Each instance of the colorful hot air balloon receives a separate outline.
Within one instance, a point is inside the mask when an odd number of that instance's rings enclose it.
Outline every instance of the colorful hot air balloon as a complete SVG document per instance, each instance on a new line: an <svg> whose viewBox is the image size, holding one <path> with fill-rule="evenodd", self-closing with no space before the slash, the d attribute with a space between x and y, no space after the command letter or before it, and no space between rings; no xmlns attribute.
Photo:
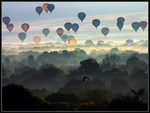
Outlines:
<svg viewBox="0 0 150 113"><path fill-rule="evenodd" d="M80 12L79 14L78 12L78 17L81 21L82 23L84 19L85 19L86 15L84 12Z"/></svg>
<svg viewBox="0 0 150 113"><path fill-rule="evenodd" d="M140 24L140 26L143 30L144 32L144 30L147 26L147 22L145 21L141 21Z"/></svg>
<svg viewBox="0 0 150 113"><path fill-rule="evenodd" d="M12 29L13 31L14 25L10 23L6 25L7 28L11 33Z"/></svg>
<svg viewBox="0 0 150 113"><path fill-rule="evenodd" d="M69 35L68 37L68 41L70 39L74 39L74 36L73 35Z"/></svg>
<svg viewBox="0 0 150 113"><path fill-rule="evenodd" d="M126 40L126 44L129 45L131 45L135 42L131 39L127 39L129 40Z"/></svg>
<svg viewBox="0 0 150 113"><path fill-rule="evenodd" d="M41 40L42 39L38 36L34 36L36 37L33 37L33 40L35 44L39 44Z"/></svg>
<svg viewBox="0 0 150 113"><path fill-rule="evenodd" d="M41 12L42 14L43 8L41 6L37 6L35 10L36 10L36 11L39 15L40 17Z"/></svg>
<svg viewBox="0 0 150 113"><path fill-rule="evenodd" d="M100 24L100 20L98 19L94 19L92 22L93 26L97 27L96 28L97 30L97 28Z"/></svg>
<svg viewBox="0 0 150 113"><path fill-rule="evenodd" d="M65 31L61 28L58 28L56 31L59 36L61 37L61 36L64 32Z"/></svg>
<svg viewBox="0 0 150 113"><path fill-rule="evenodd" d="M101 30L102 34L105 35L105 38L106 36L109 32L109 28L105 27L104 26Z"/></svg>
<svg viewBox="0 0 150 113"><path fill-rule="evenodd" d="M76 23L72 24L72 30L76 33L78 31L79 27L80 26Z"/></svg>
<svg viewBox="0 0 150 113"><path fill-rule="evenodd" d="M50 32L51 31L47 28L44 28L42 31L43 34L47 37Z"/></svg>
<svg viewBox="0 0 150 113"><path fill-rule="evenodd" d="M21 25L21 27L26 33L30 27L29 24L25 23Z"/></svg>
<svg viewBox="0 0 150 113"><path fill-rule="evenodd" d="M68 35L67 34L63 34L61 37L61 38L65 43L68 39Z"/></svg>
<svg viewBox="0 0 150 113"><path fill-rule="evenodd" d="M139 30L140 24L139 22L133 22L132 24L132 28L136 31L134 32L137 32L138 28Z"/></svg>
<svg viewBox="0 0 150 113"><path fill-rule="evenodd" d="M104 41L103 40L99 40L98 42L97 40L97 45L100 45L104 43Z"/></svg>
<svg viewBox="0 0 150 113"><path fill-rule="evenodd" d="M125 19L122 17L118 17L117 20L117 22L123 22L124 24Z"/></svg>
<svg viewBox="0 0 150 113"><path fill-rule="evenodd" d="M68 41L69 45L76 45L77 41L74 39L69 39Z"/></svg>
<svg viewBox="0 0 150 113"><path fill-rule="evenodd" d="M91 40L86 40L85 43L87 45L93 45L93 41Z"/></svg>
<svg viewBox="0 0 150 113"><path fill-rule="evenodd" d="M68 32L69 32L69 31L72 27L72 23L68 22L64 24L64 26Z"/></svg>
<svg viewBox="0 0 150 113"><path fill-rule="evenodd" d="M48 4L47 9L48 7L48 9L52 14L53 9L54 11L55 6L52 4Z"/></svg>
<svg viewBox="0 0 150 113"><path fill-rule="evenodd" d="M25 41L26 35L24 32L22 32L18 34L19 39L22 41L23 44L24 39Z"/></svg>
<svg viewBox="0 0 150 113"><path fill-rule="evenodd" d="M117 26L121 32L121 30L124 24L123 22L119 21L118 23L117 21Z"/></svg>
<svg viewBox="0 0 150 113"><path fill-rule="evenodd" d="M44 9L46 13L50 10L48 10L48 5L50 4L46 3L44 4L43 5L43 9Z"/></svg>
<svg viewBox="0 0 150 113"><path fill-rule="evenodd" d="M8 17L3 17L3 21L5 25L9 24L10 20L10 18Z"/></svg>

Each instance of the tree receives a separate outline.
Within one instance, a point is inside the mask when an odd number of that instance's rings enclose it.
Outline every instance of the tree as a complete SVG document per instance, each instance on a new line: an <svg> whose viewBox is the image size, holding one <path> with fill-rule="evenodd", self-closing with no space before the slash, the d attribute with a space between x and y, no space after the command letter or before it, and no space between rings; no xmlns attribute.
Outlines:
<svg viewBox="0 0 150 113"><path fill-rule="evenodd" d="M97 62L95 59L89 58L80 62L80 66L79 69L82 73L83 74L91 76L91 77L99 74L102 72L100 64L98 63Z"/></svg>

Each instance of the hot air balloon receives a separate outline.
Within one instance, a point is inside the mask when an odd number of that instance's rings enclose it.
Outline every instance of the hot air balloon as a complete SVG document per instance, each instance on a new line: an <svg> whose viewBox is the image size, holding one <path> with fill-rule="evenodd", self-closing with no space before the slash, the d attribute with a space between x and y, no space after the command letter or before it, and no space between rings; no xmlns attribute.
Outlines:
<svg viewBox="0 0 150 113"><path fill-rule="evenodd" d="M51 31L47 28L44 28L42 31L45 36L47 37L50 32Z"/></svg>
<svg viewBox="0 0 150 113"><path fill-rule="evenodd" d="M61 37L61 36L64 32L65 31L61 28L58 28L56 31L59 36Z"/></svg>
<svg viewBox="0 0 150 113"><path fill-rule="evenodd" d="M97 45L100 45L104 43L104 41L103 40L99 40L98 42L97 40Z"/></svg>
<svg viewBox="0 0 150 113"><path fill-rule="evenodd" d="M132 28L136 31L134 32L137 32L138 28L139 30L140 24L139 22L133 22L132 24Z"/></svg>
<svg viewBox="0 0 150 113"><path fill-rule="evenodd" d="M41 6L37 6L35 10L36 10L36 11L39 15L40 17L41 12L42 14L43 8Z"/></svg>
<svg viewBox="0 0 150 113"><path fill-rule="evenodd" d="M69 32L69 31L72 27L72 23L68 22L64 24L64 26L68 32Z"/></svg>
<svg viewBox="0 0 150 113"><path fill-rule="evenodd" d="M25 23L21 25L21 27L26 33L30 27L29 24Z"/></svg>
<svg viewBox="0 0 150 113"><path fill-rule="evenodd" d="M131 39L127 39L129 40L126 40L126 44L129 45L131 45L135 42Z"/></svg>
<svg viewBox="0 0 150 113"><path fill-rule="evenodd" d="M46 13L50 10L48 10L48 5L50 4L46 3L44 4L43 5L43 9L44 9Z"/></svg>
<svg viewBox="0 0 150 113"><path fill-rule="evenodd" d="M8 17L3 17L3 21L5 25L9 24L10 20L10 18Z"/></svg>
<svg viewBox="0 0 150 113"><path fill-rule="evenodd" d="M77 41L74 39L69 39L68 41L69 45L76 45Z"/></svg>
<svg viewBox="0 0 150 113"><path fill-rule="evenodd" d="M98 19L94 19L92 22L93 26L97 27L96 28L97 30L97 28L100 24L100 20Z"/></svg>
<svg viewBox="0 0 150 113"><path fill-rule="evenodd" d="M38 36L34 36L36 37L33 37L33 40L35 44L39 44L41 40L42 39Z"/></svg>
<svg viewBox="0 0 150 113"><path fill-rule="evenodd" d="M101 30L102 34L105 35L105 38L106 36L109 32L109 28L105 27L104 26Z"/></svg>
<svg viewBox="0 0 150 113"><path fill-rule="evenodd" d="M124 24L125 19L122 17L118 17L117 20L117 22L123 22Z"/></svg>
<svg viewBox="0 0 150 113"><path fill-rule="evenodd" d="M68 41L70 39L74 39L74 36L73 35L69 35L68 37Z"/></svg>
<svg viewBox="0 0 150 113"><path fill-rule="evenodd" d="M93 41L91 40L86 40L85 43L87 45L93 45Z"/></svg>
<svg viewBox="0 0 150 113"><path fill-rule="evenodd" d="M65 43L68 39L68 35L67 34L63 34L61 37L61 38Z"/></svg>
<svg viewBox="0 0 150 113"><path fill-rule="evenodd" d="M76 33L78 31L79 27L80 26L76 23L72 24L72 30Z"/></svg>
<svg viewBox="0 0 150 113"><path fill-rule="evenodd" d="M7 28L11 33L12 29L13 31L14 25L10 23L6 25Z"/></svg>
<svg viewBox="0 0 150 113"><path fill-rule="evenodd" d="M22 32L18 34L19 39L23 42L25 40L26 36L27 35L23 32Z"/></svg>
<svg viewBox="0 0 150 113"><path fill-rule="evenodd" d="M53 9L54 11L55 6L52 4L48 4L47 9L48 7L48 9L52 14Z"/></svg>
<svg viewBox="0 0 150 113"><path fill-rule="evenodd" d="M118 23L117 21L117 26L121 32L121 30L124 24L123 22L119 21Z"/></svg>
<svg viewBox="0 0 150 113"><path fill-rule="evenodd" d="M141 21L140 24L140 26L143 30L144 31L145 27L146 29L147 23L146 21Z"/></svg>
<svg viewBox="0 0 150 113"><path fill-rule="evenodd" d="M82 23L84 19L85 19L86 15L84 12L80 12L79 14L78 12L78 17L81 21Z"/></svg>

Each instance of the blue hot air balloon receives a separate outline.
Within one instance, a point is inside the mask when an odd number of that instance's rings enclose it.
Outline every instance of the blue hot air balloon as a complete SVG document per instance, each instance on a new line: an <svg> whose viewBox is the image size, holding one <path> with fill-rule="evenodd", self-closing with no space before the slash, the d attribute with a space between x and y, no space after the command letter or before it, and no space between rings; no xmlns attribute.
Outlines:
<svg viewBox="0 0 150 113"><path fill-rule="evenodd" d="M37 6L35 10L36 10L36 11L39 15L40 17L41 12L42 14L43 8L41 6Z"/></svg>
<svg viewBox="0 0 150 113"><path fill-rule="evenodd" d="M50 32L51 31L47 28L44 28L42 31L45 36L47 37Z"/></svg>
<svg viewBox="0 0 150 113"><path fill-rule="evenodd" d="M72 23L68 22L64 24L64 26L67 30L69 33L69 31L72 27Z"/></svg>
<svg viewBox="0 0 150 113"><path fill-rule="evenodd" d="M121 30L124 24L123 22L119 21L118 23L117 21L117 26L121 32Z"/></svg>
<svg viewBox="0 0 150 113"><path fill-rule="evenodd" d="M61 37L61 36L64 32L65 31L61 28L58 28L56 31L59 36Z"/></svg>
<svg viewBox="0 0 150 113"><path fill-rule="evenodd" d="M63 34L62 36L61 34L61 38L65 43L68 39L68 35L67 34Z"/></svg>
<svg viewBox="0 0 150 113"><path fill-rule="evenodd" d="M93 45L93 41L91 40L86 40L85 43L87 45Z"/></svg>
<svg viewBox="0 0 150 113"><path fill-rule="evenodd" d="M10 23L6 25L7 28L11 33L12 29L13 31L14 25Z"/></svg>
<svg viewBox="0 0 150 113"><path fill-rule="evenodd" d="M55 6L52 4L48 4L47 9L48 7L48 9L52 14L53 9L54 11Z"/></svg>
<svg viewBox="0 0 150 113"><path fill-rule="evenodd" d="M78 12L78 17L81 21L82 23L84 19L85 19L86 15L84 12L80 12L79 14Z"/></svg>
<svg viewBox="0 0 150 113"><path fill-rule="evenodd" d="M80 26L76 23L74 23L73 25L72 23L72 28L75 33L78 31L79 27Z"/></svg>
<svg viewBox="0 0 150 113"><path fill-rule="evenodd" d="M123 22L124 24L125 19L122 17L118 17L117 20L117 22Z"/></svg>
<svg viewBox="0 0 150 113"><path fill-rule="evenodd" d="M104 26L101 30L102 34L105 35L105 38L106 36L109 32L109 28L105 27Z"/></svg>
<svg viewBox="0 0 150 113"><path fill-rule="evenodd" d="M3 17L3 21L5 25L9 24L10 20L10 18L8 17Z"/></svg>
<svg viewBox="0 0 150 113"><path fill-rule="evenodd" d="M127 39L129 40L126 40L126 44L129 45L131 45L135 42L131 39Z"/></svg>
<svg viewBox="0 0 150 113"><path fill-rule="evenodd" d="M26 36L27 35L23 32L22 32L18 34L19 39L23 42L25 40Z"/></svg>
<svg viewBox="0 0 150 113"><path fill-rule="evenodd" d="M98 19L94 19L92 22L93 26L97 27L96 28L97 30L97 28L100 24L100 20Z"/></svg>
<svg viewBox="0 0 150 113"><path fill-rule="evenodd" d="M136 31L134 32L137 32L138 28L139 30L140 24L139 22L133 22L132 24L132 28Z"/></svg>

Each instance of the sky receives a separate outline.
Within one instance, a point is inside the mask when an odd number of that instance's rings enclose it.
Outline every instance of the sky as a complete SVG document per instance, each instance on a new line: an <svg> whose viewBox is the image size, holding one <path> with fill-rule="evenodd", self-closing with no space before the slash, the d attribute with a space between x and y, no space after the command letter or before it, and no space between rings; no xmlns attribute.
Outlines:
<svg viewBox="0 0 150 113"><path fill-rule="evenodd" d="M41 38L41 43L55 42L57 43L58 42L63 43L63 42L56 32L56 29L60 27L64 29L64 34L65 34L72 35L74 36L77 41L77 43L82 43L86 41L87 40L93 40L91 41L96 42L99 40L104 40L104 42L110 41L117 42L121 42L126 43L124 42L128 39L132 39L135 41L144 40L148 40L148 25L146 28L144 32L140 27L137 33L136 33L130 25L134 22L147 21L148 23L148 2L2 2L2 18L6 16L10 16L11 21L9 22L14 24L14 28L11 33L8 31L4 23L2 21L2 43L17 43L21 44L22 43L20 39L18 38L18 34L23 31L21 28L21 24L26 23L30 25L29 31L28 29L26 38L23 43L33 43L33 37L36 36L40 36ZM40 16L36 13L35 9L37 6L41 6L45 3L50 3L55 5L55 8L51 14L50 12L46 13L43 9L43 11ZM79 24L79 29L76 34L71 30L70 30L69 34L68 34L67 30L63 27L66 22L77 23ZM116 24L118 16L119 17L124 17L125 19L124 25L121 32L119 30ZM76 15L80 12L85 12L86 14L86 18L85 18L82 23ZM102 27L108 27L110 30L109 34L105 37L101 32ZM96 29L92 24L92 20L94 19L99 19L101 23L100 22L100 26ZM46 38L42 32L43 28L48 28L50 29L50 33L47 38Z"/></svg>

